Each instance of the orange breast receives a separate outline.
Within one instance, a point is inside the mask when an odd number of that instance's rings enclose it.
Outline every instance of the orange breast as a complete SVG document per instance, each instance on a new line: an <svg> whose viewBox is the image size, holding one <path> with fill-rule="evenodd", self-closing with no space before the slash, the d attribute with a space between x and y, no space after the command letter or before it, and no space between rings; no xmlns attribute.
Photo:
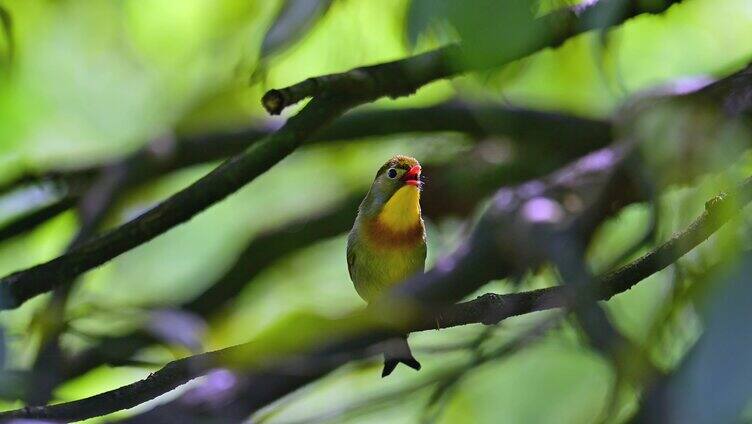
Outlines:
<svg viewBox="0 0 752 424"><path fill-rule="evenodd" d="M418 219L413 227L402 230L395 230L386 225L380 219L376 218L364 222L365 232L370 243L376 246L387 248L413 247L418 244L424 242L424 226L422 220Z"/></svg>

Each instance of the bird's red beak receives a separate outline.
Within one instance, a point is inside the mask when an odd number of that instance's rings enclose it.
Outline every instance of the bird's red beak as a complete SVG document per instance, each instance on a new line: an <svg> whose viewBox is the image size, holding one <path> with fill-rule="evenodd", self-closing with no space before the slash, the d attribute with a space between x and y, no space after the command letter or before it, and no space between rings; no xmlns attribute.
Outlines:
<svg viewBox="0 0 752 424"><path fill-rule="evenodd" d="M406 184L415 186L419 187L421 183L420 179L421 171L421 166L415 165L402 176L401 180Z"/></svg>

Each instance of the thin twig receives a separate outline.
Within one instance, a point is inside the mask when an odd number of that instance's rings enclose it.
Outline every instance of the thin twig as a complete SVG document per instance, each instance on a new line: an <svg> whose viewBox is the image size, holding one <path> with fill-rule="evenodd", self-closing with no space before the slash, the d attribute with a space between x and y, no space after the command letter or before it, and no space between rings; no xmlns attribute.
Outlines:
<svg viewBox="0 0 752 424"><path fill-rule="evenodd" d="M64 197L49 204L14 219L0 227L0 241L4 241L25 233L48 221L64 212L73 206L76 202L75 197Z"/></svg>

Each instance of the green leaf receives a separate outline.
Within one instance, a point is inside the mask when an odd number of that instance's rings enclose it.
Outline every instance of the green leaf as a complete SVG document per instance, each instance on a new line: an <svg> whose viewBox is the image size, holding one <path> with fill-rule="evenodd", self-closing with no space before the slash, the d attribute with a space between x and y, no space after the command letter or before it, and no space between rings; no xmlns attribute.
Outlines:
<svg viewBox="0 0 752 424"><path fill-rule="evenodd" d="M307 30L311 28L315 23L319 19L326 14L334 0L288 0L284 4L272 26L267 33L262 43L261 52L262 58L270 55L288 46L303 37Z"/></svg>

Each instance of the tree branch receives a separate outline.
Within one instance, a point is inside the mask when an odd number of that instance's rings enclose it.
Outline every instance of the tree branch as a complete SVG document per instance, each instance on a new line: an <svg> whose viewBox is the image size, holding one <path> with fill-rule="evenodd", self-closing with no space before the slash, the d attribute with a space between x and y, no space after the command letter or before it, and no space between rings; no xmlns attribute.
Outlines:
<svg viewBox="0 0 752 424"><path fill-rule="evenodd" d="M443 63L448 74L453 74L498 67L529 55L534 52L546 48L557 47L569 38L588 31L607 29L642 13L659 13L682 0L672 0L664 1L647 8L624 0L600 0L585 6L565 7L539 17L531 12L525 16L528 22L520 23L520 27L527 31L539 30L541 36L534 42L496 57L492 57L479 62L468 60L468 54L460 44L455 44L433 51L429 60L437 60ZM366 66L346 72L313 77L284 88L271 90L262 97L262 104L270 114L277 115L287 107L308 98L314 98L324 95L347 95L362 89L364 78L373 73L373 66ZM400 87L400 81L379 81L393 86L391 97L412 94L411 87ZM533 10L532 4L512 6Z"/></svg>
<svg viewBox="0 0 752 424"><path fill-rule="evenodd" d="M330 96L357 97L370 92L383 91L385 95L393 98L413 94L416 87L409 82L415 80L420 81L436 79L430 74L437 71L441 79L467 70L456 67L452 62L452 57L458 55L460 50L459 45L454 44L415 56L406 61L398 61L356 68L345 72L309 78L299 83L280 89L273 89L267 92L262 98L262 104L271 115L279 115L284 108L307 98ZM390 78L395 75L403 75L407 77L405 81ZM431 69L430 73L426 74L427 69Z"/></svg>
<svg viewBox="0 0 752 424"><path fill-rule="evenodd" d="M34 210L27 214L18 217L12 220L0 227L0 241L4 241L25 233L31 230L57 216L69 209L76 203L76 198L72 196L66 196L40 208Z"/></svg>

